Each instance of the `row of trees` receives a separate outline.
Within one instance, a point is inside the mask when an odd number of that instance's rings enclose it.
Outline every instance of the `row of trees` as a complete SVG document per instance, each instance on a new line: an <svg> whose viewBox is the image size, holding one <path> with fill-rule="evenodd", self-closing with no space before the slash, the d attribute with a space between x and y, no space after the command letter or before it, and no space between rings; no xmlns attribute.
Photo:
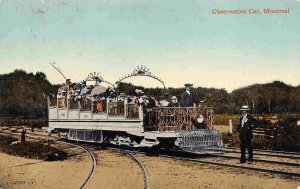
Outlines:
<svg viewBox="0 0 300 189"><path fill-rule="evenodd" d="M0 75L0 116L26 116L45 117L47 112L47 103L45 95L52 91L52 85L47 79L45 74L41 72L37 72L36 74L31 73L27 73L23 70L15 70L14 72L6 74Z"/></svg>
<svg viewBox="0 0 300 189"><path fill-rule="evenodd" d="M264 84L257 84L237 89L229 93L224 89L196 87L193 91L196 103L198 103L202 100L206 100L207 106L213 106L216 113L222 114L225 113L238 113L241 105L248 104L254 113L282 113L286 112L295 113L300 113L300 86L294 87L279 81L273 81L275 82ZM26 116L45 117L47 114L47 108L46 95L52 93L56 93L58 86L56 85L52 85L47 79L45 74L41 72L34 73L27 73L23 70L15 70L14 72L6 74L0 75L0 116ZM169 97L176 95L180 102L180 95L184 92L185 88L169 88L165 91L159 88L144 88L140 86L136 86L129 83L120 83L118 89L120 92L124 92L126 94L133 94L135 89L140 88L144 90L146 94L153 95L159 100L163 94L169 93Z"/></svg>
<svg viewBox="0 0 300 189"><path fill-rule="evenodd" d="M273 113L296 112L300 112L300 86L295 87L291 86L279 81L273 81L275 82L264 84L257 84L235 90L231 94L232 99L231 102L235 104L239 104L246 103L251 107L254 113Z"/></svg>
<svg viewBox="0 0 300 189"><path fill-rule="evenodd" d="M300 113L300 86L295 87L286 84L280 81L273 81L275 82L264 84L256 84L241 88L235 90L229 93L224 89L209 88L197 87L193 89L194 99L195 103L199 103L200 101L205 100L208 106L214 107L216 113L224 114L225 113L233 114L238 113L241 106L246 104L251 108L252 112L257 114L270 113ZM144 88L140 86L135 86L131 84L125 83L120 83L119 90L129 94L133 92L135 88L140 88L144 90L146 94L154 95L158 99L163 95L167 93L169 97L176 96L180 102L181 95L185 89L183 88L168 88L165 92L159 88Z"/></svg>

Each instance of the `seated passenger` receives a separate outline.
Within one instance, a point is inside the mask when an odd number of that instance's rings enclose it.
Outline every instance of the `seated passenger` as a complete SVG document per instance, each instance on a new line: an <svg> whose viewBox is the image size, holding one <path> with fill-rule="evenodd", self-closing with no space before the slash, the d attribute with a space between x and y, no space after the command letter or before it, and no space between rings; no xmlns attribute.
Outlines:
<svg viewBox="0 0 300 189"><path fill-rule="evenodd" d="M125 93L120 93L120 95L118 97L118 101L120 102L124 102L126 96Z"/></svg>
<svg viewBox="0 0 300 189"><path fill-rule="evenodd" d="M141 89L135 89L135 92L138 97L141 97L144 93L145 92Z"/></svg>
<svg viewBox="0 0 300 189"><path fill-rule="evenodd" d="M205 102L207 101L205 100L201 100L199 104L198 103L198 107L202 108L206 108L207 106Z"/></svg>
<svg viewBox="0 0 300 189"><path fill-rule="evenodd" d="M143 107L141 108L147 108L149 101L148 102L148 97L146 96L142 96L139 100L139 105Z"/></svg>
<svg viewBox="0 0 300 189"><path fill-rule="evenodd" d="M159 102L160 106L163 107L168 107L169 106L169 102L167 100L167 95L163 95L165 96L162 96L162 100L160 101Z"/></svg>
<svg viewBox="0 0 300 189"><path fill-rule="evenodd" d="M98 101L96 104L97 111L99 112L103 112L103 106L101 101Z"/></svg>
<svg viewBox="0 0 300 189"><path fill-rule="evenodd" d="M173 96L171 99L171 103L169 103L169 107L178 107L178 101L176 96Z"/></svg>
<svg viewBox="0 0 300 189"><path fill-rule="evenodd" d="M155 99L154 96L150 96L148 106L146 107L151 108L157 107L158 103Z"/></svg>

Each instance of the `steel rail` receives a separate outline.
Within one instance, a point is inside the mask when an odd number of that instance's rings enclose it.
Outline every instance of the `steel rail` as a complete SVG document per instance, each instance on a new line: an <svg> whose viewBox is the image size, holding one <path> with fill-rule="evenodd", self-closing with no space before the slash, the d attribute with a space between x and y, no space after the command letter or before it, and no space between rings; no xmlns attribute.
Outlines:
<svg viewBox="0 0 300 189"><path fill-rule="evenodd" d="M258 168L242 166L228 164L224 163L216 162L209 161L196 159L188 158L179 157L167 155L158 155L161 157L169 158L179 160L194 162L199 163L215 165L221 166L234 168L245 169L254 171L258 171L263 172L277 174L283 175L290 176L300 177L300 173L294 173L282 171L272 170L268 169Z"/></svg>
<svg viewBox="0 0 300 189"><path fill-rule="evenodd" d="M26 133L26 135L25 133L26 137L31 138L45 140L50 141L48 140L60 139L54 136L48 136L40 134L34 133ZM4 130L0 130L0 133L4 133L4 134L13 136L13 135L17 136L21 136L21 133L17 131L18 132L14 131L16 132L4 132ZM11 131L10 129L9 131ZM44 138L41 138L42 137Z"/></svg>
<svg viewBox="0 0 300 189"><path fill-rule="evenodd" d="M296 163L286 162L275 161L269 160L257 159L253 159L254 162L261 162L275 164L284 165L293 166L300 167L300 164ZM230 159L240 159L240 157L229 156L216 154L212 154L209 156L220 157Z"/></svg>
<svg viewBox="0 0 300 189"><path fill-rule="evenodd" d="M125 150L117 148L111 147L106 147L106 149L109 149L117 152L122 153L128 156L137 163L142 170L144 179L144 189L148 189L148 175L146 169L143 165L141 161L132 154L134 151L129 150Z"/></svg>
<svg viewBox="0 0 300 189"><path fill-rule="evenodd" d="M143 172L144 178L144 189L148 189L148 176L147 172L145 168L139 159L134 156L131 152L125 151L124 150L125 154L126 154L138 164L141 168Z"/></svg>
<svg viewBox="0 0 300 189"><path fill-rule="evenodd" d="M105 148L97 146L97 145L90 143L92 144L86 144L86 146L92 146L97 148L95 149L101 150L105 149L109 149L116 152L127 155L128 156L137 163L142 170L144 179L144 189L148 189L148 175L146 169L140 160L133 155L132 153L137 153L134 151L130 150L126 150L114 147L105 147ZM138 153L143 154L142 152L138 152Z"/></svg>
<svg viewBox="0 0 300 189"><path fill-rule="evenodd" d="M254 155L266 156L277 157L285 158L294 159L300 159L300 156L291 154L289 155L272 154L269 154L273 152L271 152L261 153L254 151ZM219 150L217 151L222 151L232 153L241 153L237 150L228 150L224 149L226 150Z"/></svg>
<svg viewBox="0 0 300 189"><path fill-rule="evenodd" d="M38 139L48 141L55 141L59 138L51 136L47 136L39 134L31 133L30 134L26 133L25 136L26 134L26 138ZM21 136L21 133L19 132L3 132L3 130L0 130L0 134L2 134L12 136ZM42 137L44 138L41 138Z"/></svg>
<svg viewBox="0 0 300 189"><path fill-rule="evenodd" d="M273 170L258 168L241 166L228 164L225 163L215 162L203 160L188 158L180 157L176 156L164 155L161 154L158 156L163 157L170 158L180 160L190 161L195 162L209 164L222 166L226 166L228 167L245 169L257 171L272 173L277 174L292 176L300 177L300 173L293 173L282 171ZM256 161L265 162L270 163L287 165L292 166L299 166L299 164L290 163L286 162L279 162L267 160L253 160ZM137 162L143 170L144 174L144 180L148 180L148 178L146 171L144 167L138 159L137 160L136 158ZM11 133L3 132L2 130L2 133L9 135L20 135L16 133ZM224 157L221 155L220 154L219 157L236 159L238 157L234 157L226 156ZM126 154L127 154L130 156L133 151L126 150ZM275 155L273 154L261 154L267 156L271 155L275 156ZM147 184L144 184L145 187L148 186L148 181ZM284 157L291 158L288 156L283 156ZM36 138L34 137L28 136L31 138ZM281 156L276 156L277 157L283 157ZM41 135L44 137L47 137L43 135ZM213 156L218 156L214 154ZM232 152L236 152L234 151L229 151ZM110 148L114 150L116 149ZM48 137L47 140L49 140ZM256 155L258 155L257 152ZM69 144L71 143L66 143Z"/></svg>
<svg viewBox="0 0 300 189"><path fill-rule="evenodd" d="M166 155L164 154L160 154L157 156L168 158L180 160L189 161L206 164L207 164L230 167L234 168L245 169L255 171L259 171L269 173L278 174L283 175L300 177L300 173L293 173L282 171L273 170L260 168L250 167L234 165L223 163L210 161L197 159L181 157L179 156ZM299 164L295 164L291 163L282 162L283 165L295 166L299 166ZM271 161L265 160L266 161L260 161L263 162L273 163L273 161ZM145 154L145 152L139 152L137 153L144 154ZM278 162L274 161L276 165L276 163L281 164L281 162ZM108 148L111 149L116 150L116 148ZM132 152L134 152L130 150L128 150L126 151ZM217 154L216 156L218 156ZM229 158L231 158L230 156Z"/></svg>
<svg viewBox="0 0 300 189"><path fill-rule="evenodd" d="M96 166L96 159L94 154L87 148L81 145L71 143L67 142L59 141L55 141L58 143L69 145L80 148L86 152L89 156L92 161L91 166L91 168L89 174L83 183L80 187L80 189L84 189L87 185L91 179L94 173Z"/></svg>
<svg viewBox="0 0 300 189"><path fill-rule="evenodd" d="M266 150L258 149L253 149L253 151L264 152L273 153L280 154L284 154L299 155L300 157L300 153L298 152L281 151ZM232 149L236 150L240 148L232 147L227 147L224 149Z"/></svg>

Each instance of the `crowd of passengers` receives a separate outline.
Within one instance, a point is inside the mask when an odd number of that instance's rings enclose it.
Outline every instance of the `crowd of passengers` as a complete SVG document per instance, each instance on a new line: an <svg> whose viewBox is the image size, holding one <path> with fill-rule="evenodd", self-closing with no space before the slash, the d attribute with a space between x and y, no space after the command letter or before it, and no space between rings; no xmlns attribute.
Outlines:
<svg viewBox="0 0 300 189"><path fill-rule="evenodd" d="M164 94L166 95L161 96L159 100L154 97L156 96L150 95L145 95L144 91L140 89L135 89L134 95L127 95L123 93L117 94L115 90L109 87L100 93L91 95L91 90L92 92L93 87L82 87L82 84L79 88L77 84L70 84L69 94L70 104L78 104L78 100L80 102L82 109L86 105L91 107L89 103L93 102L93 112L104 112L108 109L106 108L107 102L122 102L127 101L127 104L135 104L144 108L165 107L195 107L195 103L193 101L193 96L191 92L193 85L191 84L185 84L185 88L186 90L182 93L180 102L178 102L178 98L176 96L172 96L169 102L168 98L169 94ZM67 85L65 84L60 87L58 91L58 96L60 107L66 107ZM203 107L204 103L203 102L198 105Z"/></svg>

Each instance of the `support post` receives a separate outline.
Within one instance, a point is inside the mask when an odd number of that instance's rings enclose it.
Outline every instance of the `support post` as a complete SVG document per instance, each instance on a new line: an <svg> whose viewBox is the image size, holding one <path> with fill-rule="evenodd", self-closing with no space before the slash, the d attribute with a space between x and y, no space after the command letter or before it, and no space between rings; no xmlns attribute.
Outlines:
<svg viewBox="0 0 300 189"><path fill-rule="evenodd" d="M229 133L232 134L233 132L232 125L232 121L233 120L229 119Z"/></svg>
<svg viewBox="0 0 300 189"><path fill-rule="evenodd" d="M142 106L139 106L139 119L142 120L143 120L143 110Z"/></svg>
<svg viewBox="0 0 300 189"><path fill-rule="evenodd" d="M127 98L125 98L124 101L124 116L127 117L127 110L128 112L127 107Z"/></svg>

